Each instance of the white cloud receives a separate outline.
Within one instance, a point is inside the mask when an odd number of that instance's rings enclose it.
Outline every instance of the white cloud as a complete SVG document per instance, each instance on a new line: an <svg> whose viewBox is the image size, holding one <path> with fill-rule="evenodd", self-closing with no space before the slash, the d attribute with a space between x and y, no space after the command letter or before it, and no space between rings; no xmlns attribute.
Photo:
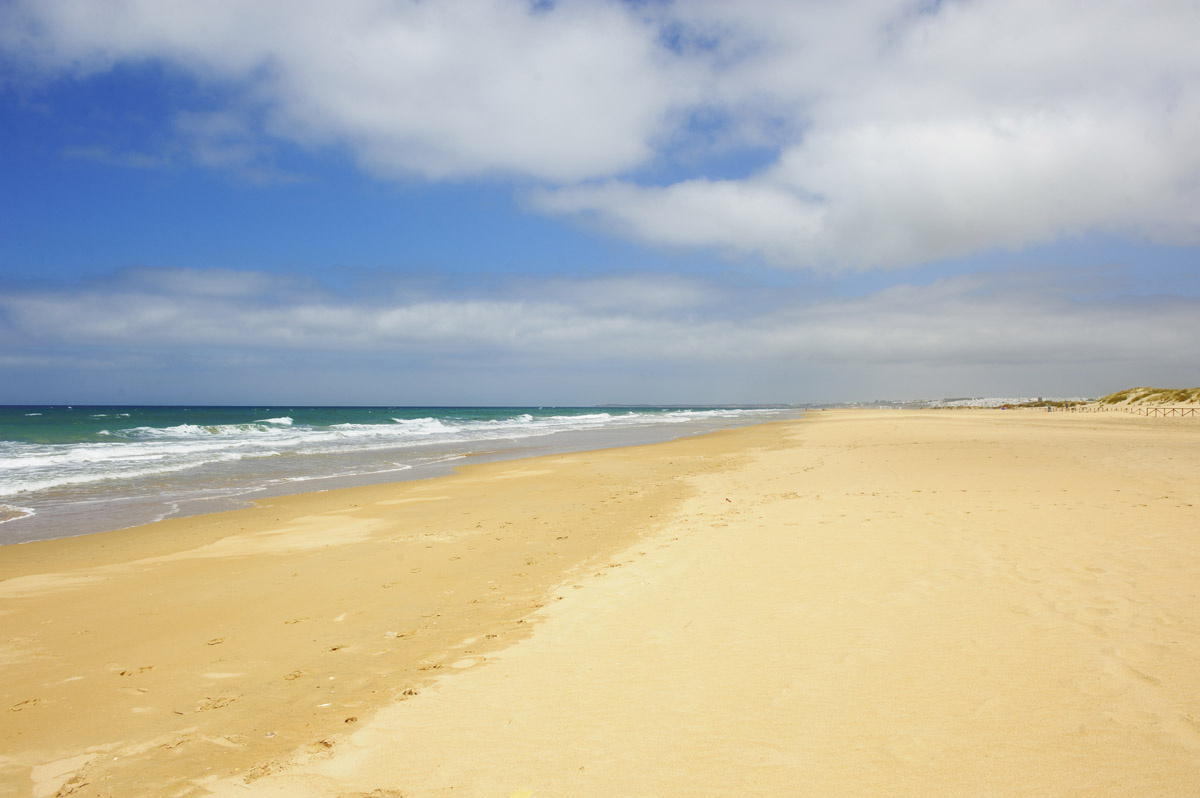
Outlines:
<svg viewBox="0 0 1200 798"><path fill-rule="evenodd" d="M119 275L85 289L15 289L0 294L7 350L14 358L49 347L68 354L83 343L114 355L139 352L170 360L177 353L222 349L234 354L309 352L343 353L344 357L450 357L464 363L536 362L550 373L566 364L591 363L616 373L635 366L665 371L693 366L727 371L749 368L772 372L813 367L836 369L926 367L948 369L1012 366L1029 369L1088 365L1096 374L1132 373L1129 366L1177 367L1200 334L1200 301L1193 297L1163 298L1112 297L1095 291L1089 275L1058 271L954 277L926 285L899 285L854 297L806 299L802 289L777 289L774 304L746 315L737 309L739 294L751 289L735 282L690 282L691 302L616 303L619 296L662 291L662 276L628 274L614 281L554 278L537 287L525 281L501 289L490 299L439 296L383 301L295 292L287 279L256 273L224 272L220 290L197 290L192 272L166 269Z"/></svg>
<svg viewBox="0 0 1200 798"><path fill-rule="evenodd" d="M225 89L229 107L200 116L181 108L175 133L198 162L229 169L261 163L263 133L307 146L345 149L374 176L440 179L486 175L538 181L531 205L546 213L589 218L602 227L635 239L681 247L712 247L782 265L822 269L891 267L997 248L1019 248L1097 229L1171 244L1200 244L1200 47L1200 6L1186 0L944 0L872 0L854 3L696 0L658 4L573 0L537 5L521 0L467 0L463 2L272 0L206 2L27 0L10 4L3 26L6 49L44 67L76 75L139 59L163 59ZM727 154L741 146L761 148L771 161L753 174L708 173L702 155L708 144ZM648 184L645 175L683 173L663 185ZM141 162L129 153L109 159Z"/></svg>
<svg viewBox="0 0 1200 798"><path fill-rule="evenodd" d="M726 296L698 279L673 274L626 274L614 273L607 276L575 278L552 278L521 285L523 295L546 298L575 307L611 311L615 309L643 313L666 313L705 310L724 303Z"/></svg>
<svg viewBox="0 0 1200 798"><path fill-rule="evenodd" d="M782 186L766 181L713 181L699 178L660 188L646 188L624 182L551 190L537 190L530 193L531 206L547 212L591 215L602 226L633 238L679 246L712 246L739 252L760 252L775 260L789 262L797 251L811 248L822 226L824 211L818 203L808 201Z"/></svg>
<svg viewBox="0 0 1200 798"><path fill-rule="evenodd" d="M652 156L651 141L663 131L669 110L688 96L668 60L655 44L655 30L638 22L620 3L568 1L540 10L524 2L490 0L450 3L303 0L217 1L196 4L134 0L93 4L59 0L28 1L9 23L9 45L41 63L67 70L103 70L120 61L159 58L180 64L202 77L234 85L263 108L269 131L304 144L347 146L369 170L392 175L417 174L436 178L496 172L567 181L636 167Z"/></svg>
<svg viewBox="0 0 1200 798"><path fill-rule="evenodd" d="M741 119L752 144L774 131L779 159L754 175L733 179L690 178L667 186L647 186L630 180L538 190L533 206L553 214L579 215L633 238L674 245L722 247L740 255L758 254L775 264L820 268L900 266L994 248L1018 248L1099 229L1178 245L1200 243L1200 96L1200 51L1191 42L1200 25L1200 7L1183 3L973 1L944 3L922 14L915 3L825 4L678 4L675 9L699 30L723 43L711 96Z"/></svg>
<svg viewBox="0 0 1200 798"><path fill-rule="evenodd" d="M232 297L262 296L269 293L292 292L299 281L285 276L274 276L263 273L220 268L201 269L191 268L174 268L131 267L120 270L113 283L128 291L184 296Z"/></svg>

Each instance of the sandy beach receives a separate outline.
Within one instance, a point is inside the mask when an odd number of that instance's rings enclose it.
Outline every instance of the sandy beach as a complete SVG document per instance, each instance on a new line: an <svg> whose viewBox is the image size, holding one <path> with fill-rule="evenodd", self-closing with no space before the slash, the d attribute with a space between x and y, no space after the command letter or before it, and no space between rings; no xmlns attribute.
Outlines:
<svg viewBox="0 0 1200 798"><path fill-rule="evenodd" d="M805 417L653 445L471 466L453 477L278 498L251 509L171 521L124 531L0 548L0 796L483 796L696 795L1195 796L1200 787L1200 424L1192 420L1032 411L813 411Z"/></svg>

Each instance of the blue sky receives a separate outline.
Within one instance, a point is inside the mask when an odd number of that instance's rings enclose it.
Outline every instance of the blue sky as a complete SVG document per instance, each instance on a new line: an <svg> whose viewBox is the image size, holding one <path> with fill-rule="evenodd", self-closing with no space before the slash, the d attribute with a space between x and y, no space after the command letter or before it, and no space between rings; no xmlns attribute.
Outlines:
<svg viewBox="0 0 1200 798"><path fill-rule="evenodd" d="M1194 3L1033 0L687 3L356 0L215 2L12 0L0 4L0 403L586 404L612 402L811 402L942 396L1096 395L1138 384L1200 385L1200 62L1200 12Z"/></svg>

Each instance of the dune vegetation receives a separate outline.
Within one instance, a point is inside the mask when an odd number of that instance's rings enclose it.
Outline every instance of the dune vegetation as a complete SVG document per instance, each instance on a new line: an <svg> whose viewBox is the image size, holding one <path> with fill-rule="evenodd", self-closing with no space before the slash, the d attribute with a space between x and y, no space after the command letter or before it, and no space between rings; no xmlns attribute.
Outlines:
<svg viewBox="0 0 1200 798"><path fill-rule="evenodd" d="M1146 387L1136 387L1110 394L1099 399L1097 403L1111 405L1181 404L1200 403L1200 388L1169 389Z"/></svg>

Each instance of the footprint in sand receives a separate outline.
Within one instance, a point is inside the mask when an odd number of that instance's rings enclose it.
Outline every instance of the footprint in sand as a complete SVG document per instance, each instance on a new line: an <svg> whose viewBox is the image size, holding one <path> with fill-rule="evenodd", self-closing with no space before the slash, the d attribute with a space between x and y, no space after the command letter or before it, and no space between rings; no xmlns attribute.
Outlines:
<svg viewBox="0 0 1200 798"><path fill-rule="evenodd" d="M250 768L244 775L244 780L249 783L278 771L284 768L282 762L268 761L256 765Z"/></svg>
<svg viewBox="0 0 1200 798"><path fill-rule="evenodd" d="M221 696L215 698L207 697L195 707L197 712L219 709L234 703L241 696Z"/></svg>
<svg viewBox="0 0 1200 798"><path fill-rule="evenodd" d="M119 676L124 676L137 675L153 669L155 666L142 666L135 670L131 669L126 669L119 672Z"/></svg>

